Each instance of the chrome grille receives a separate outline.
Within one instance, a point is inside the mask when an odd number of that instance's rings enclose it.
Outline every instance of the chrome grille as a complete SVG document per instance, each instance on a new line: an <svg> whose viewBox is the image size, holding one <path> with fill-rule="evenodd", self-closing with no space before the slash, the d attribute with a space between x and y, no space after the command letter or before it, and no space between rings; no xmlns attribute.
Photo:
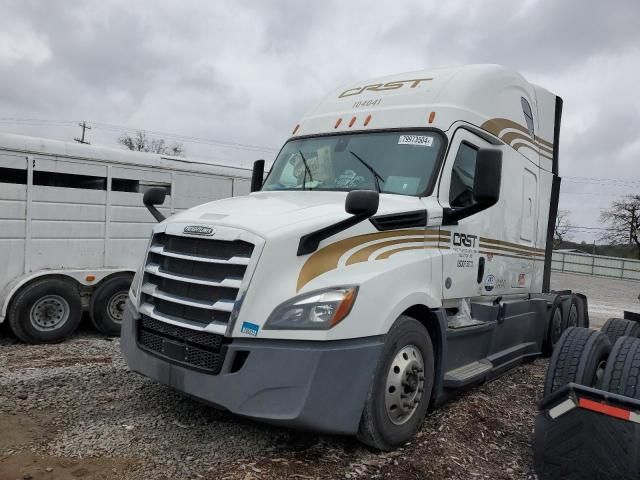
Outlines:
<svg viewBox="0 0 640 480"><path fill-rule="evenodd" d="M154 235L145 267L144 276L141 290L141 300L140 311L151 317L163 321L192 324L200 328L213 324L224 328L228 323L254 249L254 244L240 240L229 241L214 239L184 237L161 233Z"/></svg>

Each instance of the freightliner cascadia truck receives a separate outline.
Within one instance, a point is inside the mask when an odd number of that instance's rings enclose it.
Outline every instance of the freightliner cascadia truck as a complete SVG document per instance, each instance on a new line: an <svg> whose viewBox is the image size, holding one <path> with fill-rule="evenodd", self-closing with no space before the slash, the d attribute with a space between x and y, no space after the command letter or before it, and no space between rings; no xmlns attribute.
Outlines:
<svg viewBox="0 0 640 480"><path fill-rule="evenodd" d="M567 326L589 324L585 296L549 290L552 237L559 195L558 152L562 99L510 69L495 65L475 65L394 75L347 85L334 91L299 121L264 179L264 161L255 163L251 195L214 201L164 218L155 208L164 201L162 192L148 191L143 201L158 219L125 309L121 346L129 368L209 404L245 417L294 428L355 436L372 447L389 451L409 440L420 427L428 410L465 388L487 381L524 361L549 352Z"/></svg>

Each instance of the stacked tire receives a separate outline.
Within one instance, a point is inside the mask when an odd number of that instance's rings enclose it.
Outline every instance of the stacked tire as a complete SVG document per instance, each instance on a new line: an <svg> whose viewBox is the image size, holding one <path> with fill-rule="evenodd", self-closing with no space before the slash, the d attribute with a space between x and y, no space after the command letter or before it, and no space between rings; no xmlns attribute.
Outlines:
<svg viewBox="0 0 640 480"><path fill-rule="evenodd" d="M570 327L566 329L556 344L551 357L545 380L544 391L545 396L558 390L568 383L575 383L640 400L640 323L625 319L613 318L608 320L600 331L579 327Z"/></svg>

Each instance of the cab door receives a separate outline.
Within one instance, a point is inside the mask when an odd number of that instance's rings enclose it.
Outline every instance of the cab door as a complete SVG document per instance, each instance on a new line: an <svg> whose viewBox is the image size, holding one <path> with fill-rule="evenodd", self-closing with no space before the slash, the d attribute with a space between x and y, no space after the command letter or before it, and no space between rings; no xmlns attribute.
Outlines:
<svg viewBox="0 0 640 480"><path fill-rule="evenodd" d="M443 299L454 299L476 297L486 294L496 294L510 287L505 280L490 272L499 270L497 263L501 262L500 258L490 254L487 248L487 239L496 238L497 233L503 229L504 221L501 212L502 194L499 202L494 206L459 220L456 224L442 225L440 246L443 256ZM466 207L474 203L473 191L475 180L475 169L477 153L480 148L500 148L490 144L467 130L458 129L452 140L443 170L438 192L438 199L443 209ZM503 171L502 179L506 178Z"/></svg>

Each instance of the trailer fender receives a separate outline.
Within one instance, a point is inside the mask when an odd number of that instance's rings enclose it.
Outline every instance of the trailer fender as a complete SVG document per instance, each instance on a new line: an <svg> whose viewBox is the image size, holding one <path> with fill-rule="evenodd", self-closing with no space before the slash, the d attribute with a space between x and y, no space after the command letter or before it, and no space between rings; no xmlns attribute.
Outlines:
<svg viewBox="0 0 640 480"><path fill-rule="evenodd" d="M107 277L116 273L127 272L134 274L135 270L125 269L79 269L41 270L25 274L16 278L10 282L0 294L0 324L4 321L7 315L8 308L12 298L23 286L35 280L50 276L55 276L69 278L81 285L87 287L91 287L96 286Z"/></svg>

